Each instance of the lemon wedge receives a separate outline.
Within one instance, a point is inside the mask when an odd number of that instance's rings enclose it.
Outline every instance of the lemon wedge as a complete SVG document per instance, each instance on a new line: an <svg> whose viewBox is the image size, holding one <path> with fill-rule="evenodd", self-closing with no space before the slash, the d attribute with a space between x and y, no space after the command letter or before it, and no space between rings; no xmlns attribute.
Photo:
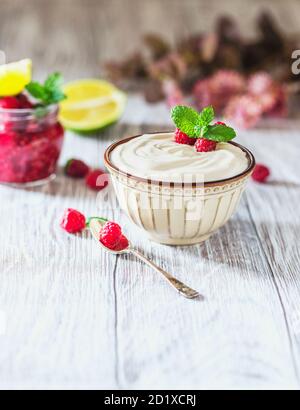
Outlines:
<svg viewBox="0 0 300 410"><path fill-rule="evenodd" d="M0 96L11 96L16 95L22 92L27 84L31 81L32 67L32 63L30 59L25 59L20 61L8 64L0 65Z"/></svg>
<svg viewBox="0 0 300 410"><path fill-rule="evenodd" d="M117 121L123 113L126 102L126 95L112 84L103 80L92 79L80 80L69 83L64 86L63 90L67 98L60 103L60 120L64 127L79 132L89 132L101 129Z"/></svg>

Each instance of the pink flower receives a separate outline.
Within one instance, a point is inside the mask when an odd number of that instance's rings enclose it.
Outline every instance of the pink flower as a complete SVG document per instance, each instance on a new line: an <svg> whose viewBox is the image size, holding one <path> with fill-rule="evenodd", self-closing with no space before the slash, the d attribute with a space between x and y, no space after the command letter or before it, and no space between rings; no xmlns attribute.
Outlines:
<svg viewBox="0 0 300 410"><path fill-rule="evenodd" d="M210 77L208 79L200 80L197 82L194 88L194 94L197 104L200 109L208 105L212 105L214 107L215 111L220 112L227 104L231 98L242 93L245 90L246 84L245 78L237 72L229 70L220 70Z"/></svg>
<svg viewBox="0 0 300 410"><path fill-rule="evenodd" d="M200 80L196 83L193 93L199 110L208 105L212 105L217 113L222 114L241 128L250 128L256 125L259 120L262 116L283 116L287 114L287 94L285 88L274 80L267 72L259 72L249 77L248 81L238 72L230 70L220 70L208 78Z"/></svg>
<svg viewBox="0 0 300 410"><path fill-rule="evenodd" d="M252 95L256 97L258 102L259 103L264 114L268 116L276 116L281 117L287 115L287 95L284 87L276 82L272 78L268 73L264 72L258 72L250 77L248 83L248 92Z"/></svg>
<svg viewBox="0 0 300 410"><path fill-rule="evenodd" d="M219 94L224 93L228 95L235 95L241 93L245 90L246 84L245 78L239 73L235 71L229 70L220 70L214 74L211 78L211 82L213 91Z"/></svg>
<svg viewBox="0 0 300 410"><path fill-rule="evenodd" d="M235 123L237 127L244 128L250 128L255 126L261 117L263 113L261 107L256 98L250 95L243 95L232 98L226 107L224 114L225 117Z"/></svg>
<svg viewBox="0 0 300 410"><path fill-rule="evenodd" d="M255 95L259 95L269 90L273 87L274 83L273 79L272 78L268 73L264 72L259 72L255 74L254 74L249 78L247 87L247 91L251 94Z"/></svg>
<svg viewBox="0 0 300 410"><path fill-rule="evenodd" d="M276 92L274 96L274 102L272 107L268 113L269 116L276 117L286 117L288 114L288 103L287 99L288 99L287 93L284 87L282 86L278 86L276 90Z"/></svg>
<svg viewBox="0 0 300 410"><path fill-rule="evenodd" d="M184 103L184 97L182 92L180 88L176 82L172 80L165 80L163 83L163 91L165 95L167 104L171 108L177 105L183 105Z"/></svg>
<svg viewBox="0 0 300 410"><path fill-rule="evenodd" d="M193 92L198 108L201 109L209 105L212 105L217 112L219 106L218 103L218 99L214 92L213 91L211 85L211 80L209 79L205 79L203 80L199 80L195 85Z"/></svg>

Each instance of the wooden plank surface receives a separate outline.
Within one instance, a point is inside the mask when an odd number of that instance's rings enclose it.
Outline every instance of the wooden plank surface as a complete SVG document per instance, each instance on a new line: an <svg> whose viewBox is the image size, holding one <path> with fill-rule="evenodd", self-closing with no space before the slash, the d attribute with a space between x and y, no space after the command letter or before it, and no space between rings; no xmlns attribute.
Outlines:
<svg viewBox="0 0 300 410"><path fill-rule="evenodd" d="M267 163L272 169L272 179L266 186L250 183L238 211L229 223L203 245L173 248L148 242L114 205L113 191L110 187L108 198L98 196L86 189L82 182L66 179L61 173L53 183L40 189L21 191L0 187L0 220L2 233L0 239L0 388L300 388L300 261L299 238L300 224L298 207L300 196L299 123L286 121L274 124L263 124L260 128L240 134L239 141L249 147L260 161ZM68 79L98 74L100 59L129 51L136 46L140 32L161 28L171 39L177 35L179 16L185 16L187 30L196 30L199 22L195 15L198 7L207 18L203 19L203 26L208 27L218 9L217 2L183 1L86 0L34 1L1 0L0 5L0 46L11 60L26 56L34 57L37 77L43 77L48 70L60 69ZM206 299L200 303L178 297L158 275L130 257L115 258L100 252L88 234L68 237L57 224L65 207L75 207L88 214L101 214L120 221L139 248L165 268L203 293ZM61 163L70 157L79 156L93 166L101 166L104 149L114 140L126 135L169 127L168 112L164 106L148 107L136 97L131 97L122 123L93 138L80 137L68 132ZM284 3L272 2L275 14L280 14L291 30L297 25L296 17L299 3L289 0ZM242 17L242 9L237 1L224 1L223 5ZM252 17L261 5L261 1L254 1L248 16ZM251 32L251 23L249 18L244 27ZM119 18L120 2L125 5Z"/></svg>

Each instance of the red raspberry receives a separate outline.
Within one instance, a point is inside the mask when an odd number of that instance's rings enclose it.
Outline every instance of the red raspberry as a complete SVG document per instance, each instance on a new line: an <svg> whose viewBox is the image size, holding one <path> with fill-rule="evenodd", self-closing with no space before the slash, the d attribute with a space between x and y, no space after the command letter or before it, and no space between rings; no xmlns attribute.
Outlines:
<svg viewBox="0 0 300 410"><path fill-rule="evenodd" d="M108 221L110 222L106 222L101 232L100 236L100 240L102 244L110 249L115 249L119 242L122 236L122 233L121 228L117 223Z"/></svg>
<svg viewBox="0 0 300 410"><path fill-rule="evenodd" d="M123 250L127 248L128 248L129 244L129 242L127 238L123 235L121 235L121 237L118 243L114 249L114 250L119 251Z"/></svg>
<svg viewBox="0 0 300 410"><path fill-rule="evenodd" d="M194 145L196 141L196 140L197 139L188 137L189 136L184 133L179 130L181 129L176 128L175 133L175 142L179 143L180 144Z"/></svg>
<svg viewBox="0 0 300 410"><path fill-rule="evenodd" d="M30 101L26 95L22 93L18 95L17 98L19 102L21 110L22 109L32 109L34 106Z"/></svg>
<svg viewBox="0 0 300 410"><path fill-rule="evenodd" d="M54 138L58 138L59 137L64 136L64 129L62 125L58 122L57 122L54 127L55 132L54 133Z"/></svg>
<svg viewBox="0 0 300 410"><path fill-rule="evenodd" d="M76 159L70 159L67 163L65 167L65 174L70 177L75 178L84 178L89 172L89 168L83 161Z"/></svg>
<svg viewBox="0 0 300 410"><path fill-rule="evenodd" d="M6 97L0 98L0 108L5 109L17 109L21 108L21 107L20 103L16 97L8 96Z"/></svg>
<svg viewBox="0 0 300 410"><path fill-rule="evenodd" d="M225 123L221 121L217 121L214 125L221 125L226 126L226 124Z"/></svg>
<svg viewBox="0 0 300 410"><path fill-rule="evenodd" d="M86 226L86 220L85 216L78 211L70 208L65 211L65 212L62 220L60 226L69 233L77 233L82 231Z"/></svg>
<svg viewBox="0 0 300 410"><path fill-rule="evenodd" d="M217 143L214 141L209 140L204 138L199 138L196 140L195 147L196 151L199 152L206 152L213 151L216 149Z"/></svg>
<svg viewBox="0 0 300 410"><path fill-rule="evenodd" d="M0 133L0 140L1 148L8 145L12 147L16 145L19 136L16 132L12 131L6 131L8 132ZM3 160L4 162L4 157Z"/></svg>
<svg viewBox="0 0 300 410"><path fill-rule="evenodd" d="M262 183L266 181L270 174L270 172L269 168L262 164L257 164L254 169L252 176L253 180L254 180L257 182L258 182Z"/></svg>
<svg viewBox="0 0 300 410"><path fill-rule="evenodd" d="M94 190L99 191L105 188L108 184L108 177L106 173L102 170L100 169L95 169L97 170L93 170L87 174L86 179L86 185L90 188Z"/></svg>

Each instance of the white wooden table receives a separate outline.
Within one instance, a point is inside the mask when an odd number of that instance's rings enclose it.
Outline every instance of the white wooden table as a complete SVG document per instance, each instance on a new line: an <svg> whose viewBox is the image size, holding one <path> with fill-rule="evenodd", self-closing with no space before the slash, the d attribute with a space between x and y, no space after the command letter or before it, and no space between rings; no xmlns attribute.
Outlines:
<svg viewBox="0 0 300 410"><path fill-rule="evenodd" d="M92 388L299 388L300 318L300 295L299 206L300 192L298 130L290 128L274 131L266 128L242 134L239 140L255 152L256 156L272 167L272 179L268 185L259 185L251 182L237 213L230 222L203 245L173 248L148 242L128 221L126 217L101 197L86 189L82 182L75 182L60 175L55 182L41 189L21 191L0 187L1 244L0 251L1 270L0 305L3 332L0 338L0 387ZM179 296L158 276L139 262L129 257L114 257L100 251L87 232L80 236L69 236L57 225L65 207L74 207L89 215L102 215L121 222L138 247L168 270L200 291L206 297L204 302L189 301ZM119 125L95 140L67 134L62 163L66 158L79 156L95 166L101 163L104 149L115 138L140 131L142 127ZM142 131L151 129L144 124Z"/></svg>
<svg viewBox="0 0 300 410"><path fill-rule="evenodd" d="M62 174L51 184L40 189L21 191L0 186L0 388L126 388L130 389L163 388L247 388L300 389L300 221L299 212L300 190L299 122L266 123L256 130L241 133L238 140L252 150L258 159L272 167L272 177L268 184L261 185L250 182L237 213L228 224L202 245L175 248L155 244L146 240L118 209L111 208L110 202L88 190L83 183L65 178ZM187 300L179 296L155 273L131 257L113 257L100 251L87 232L78 236L69 236L59 228L59 220L66 207L74 207L89 215L102 215L120 221L137 246L166 269L201 292L206 298L201 302ZM15 57L24 46L43 63L39 75L61 64L70 79L81 70L82 76L96 74L97 61L82 59L82 65L71 64L75 49L85 42L70 23L66 25L63 38L57 53L50 46L48 56L39 54L38 44L34 42L35 35L48 30L36 16L55 19L34 1L27 2L23 12L17 13L19 24L11 28L1 16L12 17L20 5L17 0L1 2L0 25L0 38L13 33L8 54ZM148 108L135 97L130 99L123 122L95 138L79 137L68 132L61 162L76 155L94 166L101 166L104 149L115 139L126 135L169 127L167 110L161 106ZM57 12L60 28L72 20L69 14L64 14ZM93 30L98 27L88 9L84 9L85 24L91 20ZM49 31L50 40L57 40L58 32ZM69 8L73 19L77 9ZM32 28L22 32L25 23ZM94 2L88 2L91 11ZM59 52L67 47L66 54Z"/></svg>

